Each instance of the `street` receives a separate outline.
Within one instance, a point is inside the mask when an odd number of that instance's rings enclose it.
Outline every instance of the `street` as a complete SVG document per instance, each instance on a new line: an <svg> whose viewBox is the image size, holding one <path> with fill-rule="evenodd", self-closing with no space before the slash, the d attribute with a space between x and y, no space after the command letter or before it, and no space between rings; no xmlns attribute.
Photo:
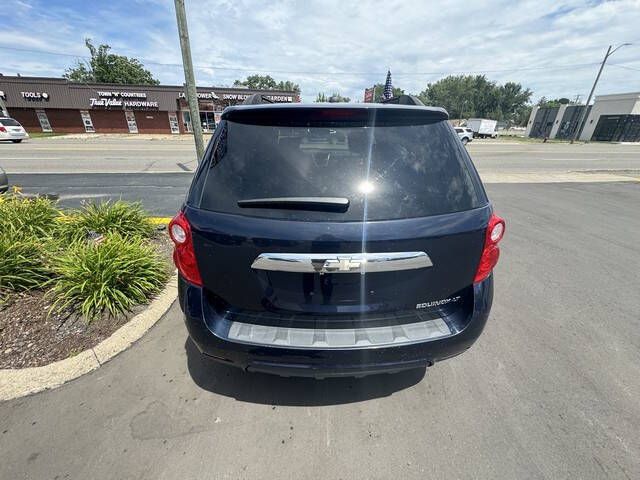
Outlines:
<svg viewBox="0 0 640 480"><path fill-rule="evenodd" d="M499 213L507 219L507 231L496 276L494 305L487 328L471 351L426 370L360 379L290 379L247 373L203 359L188 340L177 305L138 343L96 371L55 390L0 404L0 478L294 478L381 478L590 478L639 478L640 472L640 323L639 311L640 269L640 188L637 182L610 183L490 184L486 188ZM106 192L100 183L119 184L131 200L139 195L150 209L167 215L177 208L190 175L140 175L124 176L64 176L84 188L76 192ZM55 184L55 177L16 177L20 180L35 178L42 186ZM635 162L631 158L614 163Z"/></svg>
<svg viewBox="0 0 640 480"><path fill-rule="evenodd" d="M150 136L146 137L118 136L114 138L99 136L94 138L71 138L61 137L34 139L18 144L0 142L0 165L9 173L122 173L175 172L194 171L196 163L192 137ZM640 146L628 144L598 144L528 143L512 141L499 142L476 139L467 146L481 174L499 172L505 174L578 171L585 170L640 170Z"/></svg>
<svg viewBox="0 0 640 480"><path fill-rule="evenodd" d="M140 201L151 214L164 216L173 215L182 203L196 165L192 139L185 137L134 138L127 136L118 138L104 137L35 139L19 145L0 142L0 164L8 173L10 183L21 188L27 194L55 194L63 207L78 207L83 200L104 200L121 198L128 201ZM636 145L568 144L517 143L513 142L494 143L477 140L468 145L469 151L485 184L612 181L631 180L640 176L640 147Z"/></svg>

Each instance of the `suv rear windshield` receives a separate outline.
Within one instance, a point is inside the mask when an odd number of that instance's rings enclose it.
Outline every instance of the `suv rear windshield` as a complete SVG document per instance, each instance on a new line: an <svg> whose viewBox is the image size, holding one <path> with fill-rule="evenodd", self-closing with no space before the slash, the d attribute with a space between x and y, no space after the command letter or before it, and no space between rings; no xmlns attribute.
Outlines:
<svg viewBox="0 0 640 480"><path fill-rule="evenodd" d="M20 125L16 120L9 118L4 118L0 119L0 125L7 126L20 126Z"/></svg>
<svg viewBox="0 0 640 480"><path fill-rule="evenodd" d="M208 210L244 215L286 219L349 221L396 219L436 215L472 209L484 205L486 198L462 146L446 120L439 119L429 123L416 125L342 126L333 121L329 126L281 126L259 125L227 121L220 124L221 132L203 173L204 182L192 190L190 202ZM272 208L240 208L237 201L277 197L341 197L350 200L347 212L291 210Z"/></svg>

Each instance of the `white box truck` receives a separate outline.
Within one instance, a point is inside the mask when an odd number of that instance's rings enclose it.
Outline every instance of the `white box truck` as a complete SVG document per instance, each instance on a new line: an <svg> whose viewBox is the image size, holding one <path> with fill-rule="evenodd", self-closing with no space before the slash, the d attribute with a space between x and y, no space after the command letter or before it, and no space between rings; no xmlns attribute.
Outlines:
<svg viewBox="0 0 640 480"><path fill-rule="evenodd" d="M498 134L496 130L497 122L496 120L477 118L472 118L467 121L467 127L473 131L474 138L496 138Z"/></svg>

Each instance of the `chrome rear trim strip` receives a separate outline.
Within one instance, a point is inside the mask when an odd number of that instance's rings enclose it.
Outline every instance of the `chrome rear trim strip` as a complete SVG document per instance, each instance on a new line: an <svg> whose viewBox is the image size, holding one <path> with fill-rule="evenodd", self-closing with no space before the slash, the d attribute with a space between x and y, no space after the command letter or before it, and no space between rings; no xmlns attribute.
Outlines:
<svg viewBox="0 0 640 480"><path fill-rule="evenodd" d="M233 341L249 344L275 347L313 349L330 349L361 348L399 345L426 341L449 336L453 334L444 320L440 318L408 324L366 328L336 329L309 329L259 325L233 321L229 322L227 338Z"/></svg>
<svg viewBox="0 0 640 480"><path fill-rule="evenodd" d="M287 253L262 253L254 261L251 268L259 270L310 273L361 273L398 271L425 268L434 266L426 252L416 251L411 252L359 253L337 254L309 254Z"/></svg>

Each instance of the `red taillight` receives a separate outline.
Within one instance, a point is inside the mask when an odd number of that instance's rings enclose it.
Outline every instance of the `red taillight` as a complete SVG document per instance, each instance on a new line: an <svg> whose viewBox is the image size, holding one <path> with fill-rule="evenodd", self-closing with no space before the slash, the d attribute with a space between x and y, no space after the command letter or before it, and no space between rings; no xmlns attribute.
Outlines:
<svg viewBox="0 0 640 480"><path fill-rule="evenodd" d="M168 227L169 235L175 246L173 256L174 262L180 273L188 282L202 287L202 282L195 256L190 224L183 213L179 212L171 221Z"/></svg>
<svg viewBox="0 0 640 480"><path fill-rule="evenodd" d="M484 246L478 267L474 279L474 284L487 278L498 261L500 253L498 244L503 237L505 230L505 221L493 213L489 220L485 235Z"/></svg>
<svg viewBox="0 0 640 480"><path fill-rule="evenodd" d="M7 132L6 128L5 127L0 125L0 132Z"/></svg>

